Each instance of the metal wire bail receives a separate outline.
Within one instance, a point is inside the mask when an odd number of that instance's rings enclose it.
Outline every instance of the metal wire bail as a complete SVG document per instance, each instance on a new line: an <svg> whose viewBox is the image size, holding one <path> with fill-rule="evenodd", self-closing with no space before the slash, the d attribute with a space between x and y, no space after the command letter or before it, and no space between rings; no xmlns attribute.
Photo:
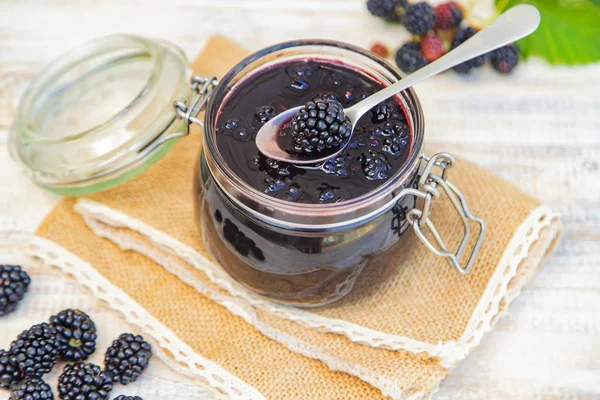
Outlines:
<svg viewBox="0 0 600 400"><path fill-rule="evenodd" d="M194 123L202 127L204 123L197 116L205 109L211 93L213 89L217 86L218 82L217 78L213 76L209 78L198 76L192 76L191 81L192 90L196 93L191 103L191 107L188 107L186 99L175 101L174 105L177 116L185 121L184 129L184 135L188 136L191 123Z"/></svg>
<svg viewBox="0 0 600 400"><path fill-rule="evenodd" d="M450 153L438 153L430 158L424 157L427 164L418 183L418 196L424 198L424 203L422 209L414 208L407 212L407 218L419 238L431 252L439 256L447 258L451 265L457 269L461 274L467 274L471 270L479 252L486 233L486 224L482 219L475 216L470 212L463 194L447 179L447 170L453 166L455 159ZM463 223L463 238L455 253L449 250L436 227L430 218L431 201L440 197L439 188L442 188L456 209ZM479 225L480 231L473 249L465 265L459 264L470 238L472 232L468 221L474 221ZM437 247L425 236L423 229L425 227L429 229L435 240ZM434 173L434 168L440 172Z"/></svg>

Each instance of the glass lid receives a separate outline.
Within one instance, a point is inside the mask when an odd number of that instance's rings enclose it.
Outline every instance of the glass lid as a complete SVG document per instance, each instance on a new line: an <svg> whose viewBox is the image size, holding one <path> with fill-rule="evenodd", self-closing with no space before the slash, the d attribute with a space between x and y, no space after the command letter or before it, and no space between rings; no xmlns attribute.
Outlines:
<svg viewBox="0 0 600 400"><path fill-rule="evenodd" d="M135 176L161 158L183 133L183 127L173 105L175 101L188 98L191 90L188 82L191 74L182 50L170 43L134 36L119 35L98 39L73 50L59 58L35 78L21 100L9 138L9 145L13 158L23 165L34 181L45 188L61 194L76 195L105 190Z"/></svg>

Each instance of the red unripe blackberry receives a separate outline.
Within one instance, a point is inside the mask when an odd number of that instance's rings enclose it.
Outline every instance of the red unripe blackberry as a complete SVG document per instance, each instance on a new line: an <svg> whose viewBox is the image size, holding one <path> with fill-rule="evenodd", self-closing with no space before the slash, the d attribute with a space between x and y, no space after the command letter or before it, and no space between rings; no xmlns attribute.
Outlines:
<svg viewBox="0 0 600 400"><path fill-rule="evenodd" d="M373 45L370 50L374 53L378 55L383 58L385 58L389 57L390 53L389 48L385 45L381 43L378 42L374 44Z"/></svg>
<svg viewBox="0 0 600 400"><path fill-rule="evenodd" d="M444 43L438 36L434 35L428 35L421 41L421 51L424 57L427 61L431 62L436 60L445 54L445 50Z"/></svg>
<svg viewBox="0 0 600 400"><path fill-rule="evenodd" d="M454 1L451 1L446 3L440 4L436 7L436 17L437 15L436 29L444 30L453 28L458 27L463 19L463 12L461 7Z"/></svg>

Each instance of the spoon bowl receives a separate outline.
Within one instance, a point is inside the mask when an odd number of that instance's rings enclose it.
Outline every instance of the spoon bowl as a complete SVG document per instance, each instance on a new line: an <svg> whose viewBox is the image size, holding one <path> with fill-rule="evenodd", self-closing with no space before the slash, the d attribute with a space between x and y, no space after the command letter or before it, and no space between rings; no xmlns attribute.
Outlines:
<svg viewBox="0 0 600 400"><path fill-rule="evenodd" d="M399 81L381 90L343 111L350 123L352 132L349 139L334 153L318 158L309 158L296 154L292 154L281 148L278 140L281 127L290 121L293 117L303 106L294 107L279 114L262 126L257 135L256 142L258 149L265 155L273 159L302 166L319 164L337 156L345 150L349 143L355 127L360 118L378 104L423 80L471 59L484 54L511 43L528 35L535 31L539 25L541 18L539 11L533 6L526 4L522 4L513 7L501 15L491 24L474 35L459 46L433 62L405 77Z"/></svg>

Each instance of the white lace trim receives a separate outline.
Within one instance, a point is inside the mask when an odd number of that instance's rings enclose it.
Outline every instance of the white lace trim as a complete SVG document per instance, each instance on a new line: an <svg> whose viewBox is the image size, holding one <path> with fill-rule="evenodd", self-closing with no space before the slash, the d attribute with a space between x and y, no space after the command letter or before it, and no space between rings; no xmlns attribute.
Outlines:
<svg viewBox="0 0 600 400"><path fill-rule="evenodd" d="M400 336L377 331L346 321L319 316L307 311L274 303L252 293L233 280L218 266L188 246L149 226L118 211L87 199L81 199L74 208L99 235L115 240L114 236L101 231L100 224L105 224L118 228L127 228L142 234L163 251L175 255L204 272L213 282L233 295L246 301L251 305L278 317L297 322L303 326L324 332L340 334L359 344L390 350L405 350L415 353L425 352L431 356L441 358L444 365L453 365L458 361L465 358L471 348L476 344L486 330L484 324L476 323L481 328L473 332L479 339L473 339L469 336L459 344L453 341L435 345ZM542 206L535 210L523 224L514 236L496 272L495 277L503 276L508 282L513 277L520 262L527 257L530 245L537 239L539 232L552 218L540 221L541 216L553 213L553 217L559 217L548 206ZM492 279L482 299L489 299L496 290L498 280ZM514 248L526 242L519 253L514 255ZM121 237L119 241L121 246L130 247L125 243L126 239ZM497 271L513 271L507 275ZM490 309L487 301L483 310ZM477 311L481 311L481 301ZM506 257L511 253L515 257ZM531 234L527 239L525 233Z"/></svg>
<svg viewBox="0 0 600 400"><path fill-rule="evenodd" d="M520 292L521 285L512 285L513 279L528 271L519 271L519 268L526 259L529 268L539 266L547 252L548 248L534 245L544 234L544 229L559 221L561 215L548 206L543 205L534 210L523 224L518 229L505 251L501 260L471 318L464 333L459 342L459 346L468 354L472 348L479 344L483 335L491 330L501 315L505 313L508 305Z"/></svg>
<svg viewBox="0 0 600 400"><path fill-rule="evenodd" d="M178 257L193 266L203 271L209 279L235 297L245 301L250 305L277 317L296 322L305 327L328 333L343 335L355 343L388 350L404 350L418 354L424 352L431 356L440 358L444 366L452 366L467 356L472 347L476 346L485 332L491 328L490 323L498 312L498 306L505 296L508 283L516 274L518 265L527 258L530 247L539 237L540 231L560 215L547 206L542 206L534 210L514 235L469 324L459 343L452 341L435 344L428 343L397 335L381 332L346 321L317 315L308 311L271 302L251 292L229 277L222 268L188 246L161 232L145 224L118 211L91 200L80 199L75 206L75 211L81 214L97 235L105 237L126 248L133 248L149 256L147 246L131 243L131 238L111 232L107 232L102 225L118 228L128 228L144 236L160 250ZM247 307L242 307L247 311L241 312L239 301L232 306L230 297L219 294L214 300L224 305L230 310L237 309L236 314L242 316L250 323L249 317L241 315L248 312ZM499 283L501 290L497 290Z"/></svg>
<svg viewBox="0 0 600 400"><path fill-rule="evenodd" d="M37 237L26 237L12 236L8 238L2 238L3 245L15 249L27 256L40 261L46 265L57 269L86 287L98 298L104 301L113 309L121 313L127 322L137 327L157 343L156 355L164 362L175 371L185 376L202 381L215 393L216 398L256 400L266 400L263 396L255 389L227 371L217 364L199 355L184 342L177 337L171 330L162 324L142 307L120 289L108 281L86 262L77 257L53 242Z"/></svg>

